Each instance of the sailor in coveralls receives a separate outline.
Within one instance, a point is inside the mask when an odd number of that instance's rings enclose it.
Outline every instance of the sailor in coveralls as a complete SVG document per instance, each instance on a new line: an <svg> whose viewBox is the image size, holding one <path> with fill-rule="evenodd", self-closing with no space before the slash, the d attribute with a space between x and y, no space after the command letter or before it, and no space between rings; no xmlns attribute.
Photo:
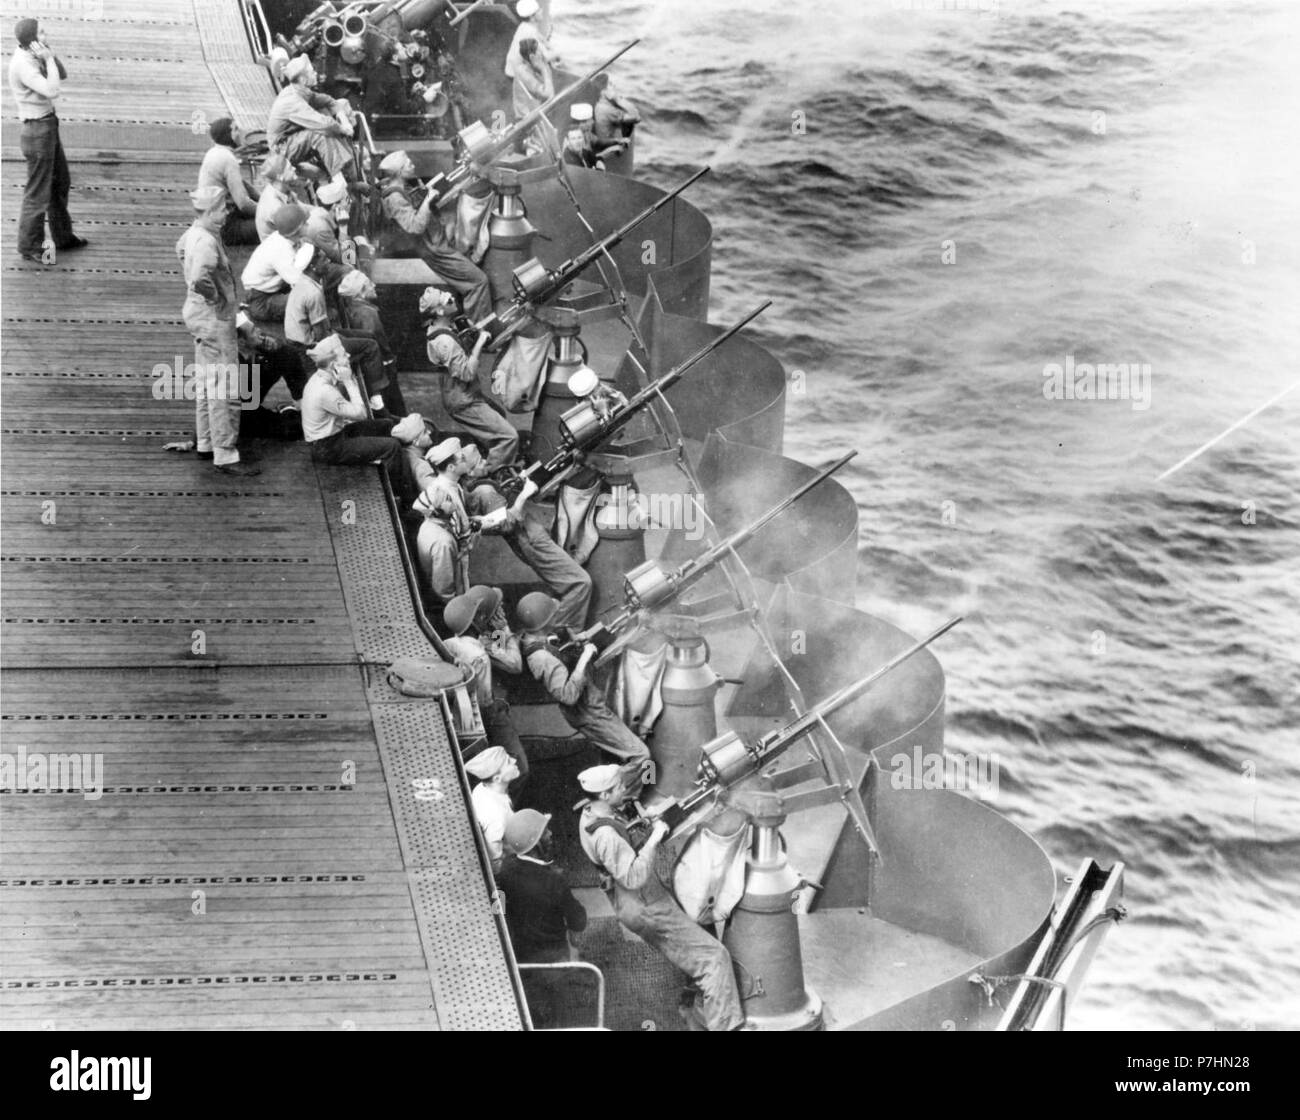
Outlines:
<svg viewBox="0 0 1300 1120"><path fill-rule="evenodd" d="M587 676L588 664L597 651L594 645L587 643L580 658L571 668L557 655L558 644L551 626L559 605L554 598L539 592L532 592L522 598L516 608L516 620L521 631L520 644L524 660L530 671L557 703L565 720L594 746L625 762L643 763L650 758L649 749L606 704L599 686Z"/></svg>
<svg viewBox="0 0 1300 1120"><path fill-rule="evenodd" d="M587 769L578 774L579 785L591 796L580 813L579 836L584 853L602 873L602 886L610 898L619 921L691 977L700 990L704 1025L710 1032L739 1029L746 1022L728 949L684 913L654 870L657 850L668 832L667 823L658 820L639 851L631 839L625 819L616 811L631 795L621 767L610 764Z"/></svg>

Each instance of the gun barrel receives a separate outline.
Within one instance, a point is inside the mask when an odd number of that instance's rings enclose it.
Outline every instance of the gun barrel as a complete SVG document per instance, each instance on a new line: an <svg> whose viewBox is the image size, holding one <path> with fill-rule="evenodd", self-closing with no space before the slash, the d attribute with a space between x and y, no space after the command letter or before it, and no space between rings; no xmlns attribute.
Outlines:
<svg viewBox="0 0 1300 1120"><path fill-rule="evenodd" d="M542 117L567 97L602 72L639 43L641 39L634 39L588 73L556 93L549 99L520 119L502 138L503 150L513 144L517 138L527 134Z"/></svg>
<svg viewBox="0 0 1300 1120"><path fill-rule="evenodd" d="M601 238L558 267L552 275L544 293L529 301L535 303L544 302L584 271L595 260L609 249L617 245L634 229L711 170L706 166L693 174L662 197L639 213L622 226Z"/></svg>
<svg viewBox="0 0 1300 1120"><path fill-rule="evenodd" d="M820 721L859 697L874 683L933 642L962 621L962 616L955 616L927 636L898 654L873 672L845 686L820 702L761 744L760 756L762 765L782 753L791 745L814 727Z"/></svg>
<svg viewBox="0 0 1300 1120"><path fill-rule="evenodd" d="M765 300L740 320L661 377L639 391L629 402L628 412L638 409L647 401L673 385L696 364L725 343L772 305L772 300Z"/></svg>
<svg viewBox="0 0 1300 1120"><path fill-rule="evenodd" d="M618 229L599 241L592 249L604 249L616 245L630 232L682 193L697 181L712 170L707 164L646 208Z"/></svg>
<svg viewBox="0 0 1300 1120"><path fill-rule="evenodd" d="M716 544L694 559L685 563L679 575L679 580L699 574L727 553L745 543L788 508L855 457L857 450L848 453L821 471L748 525Z"/></svg>

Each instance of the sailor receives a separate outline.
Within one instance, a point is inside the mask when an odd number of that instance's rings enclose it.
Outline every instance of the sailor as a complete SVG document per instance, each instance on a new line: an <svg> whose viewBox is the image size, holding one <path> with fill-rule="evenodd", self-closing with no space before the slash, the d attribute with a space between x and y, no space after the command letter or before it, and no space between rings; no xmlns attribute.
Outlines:
<svg viewBox="0 0 1300 1120"><path fill-rule="evenodd" d="M425 460L435 473L433 480L426 484L414 506L424 517L417 534L417 556L429 587L438 602L445 604L468 589L468 554L473 542L473 532L459 483L460 467L457 460L461 447L459 440L453 437L441 441L426 453Z"/></svg>
<svg viewBox="0 0 1300 1120"><path fill-rule="evenodd" d="M602 874L602 884L621 923L691 977L699 989L698 1012L708 1031L736 1030L745 1022L730 955L724 946L684 913L656 872L656 855L669 830L664 820L656 821L646 841L639 848L633 843L627 822L619 810L634 796L624 766L602 765L579 772L578 783L589 796L579 817L579 840L585 854Z"/></svg>
<svg viewBox="0 0 1300 1120"><path fill-rule="evenodd" d="M522 41L519 60L513 78L513 107L516 120L520 120L554 96L554 77L545 53L537 39L529 38Z"/></svg>
<svg viewBox="0 0 1300 1120"><path fill-rule="evenodd" d="M649 759L649 748L606 705L601 690L588 674L589 665L598 650L594 644L587 642L571 670L558 655L559 643L551 627L559 605L555 599L541 592L532 592L521 599L516 608L516 619L520 632L521 652L531 672L557 704L564 719L585 737L590 744L623 761L640 763Z"/></svg>
<svg viewBox="0 0 1300 1120"><path fill-rule="evenodd" d="M601 380L596 372L584 364L569 377L567 384L570 393L576 397L586 399L602 422L608 422L615 410L626 406L628 402L626 396L617 389Z"/></svg>
<svg viewBox="0 0 1300 1120"><path fill-rule="evenodd" d="M331 464L368 464L379 460L387 473L400 503L409 503L415 496L414 482L400 440L392 435L395 420L370 418L351 369L346 350L336 335L330 335L307 352L316 367L303 392L302 401L303 438L310 444L314 461Z"/></svg>
<svg viewBox="0 0 1300 1120"><path fill-rule="evenodd" d="M485 839L494 874L500 870L503 854L503 842L506 825L514 811L508 791L509 784L519 777L519 768L512 756L501 746L494 745L486 748L465 763L465 770L480 781L471 792L471 800L476 817Z"/></svg>
<svg viewBox="0 0 1300 1120"><path fill-rule="evenodd" d="M516 958L523 963L560 963L576 959L570 938L587 927L587 911L574 895L564 871L554 863L554 842L550 827L551 816L526 807L514 813L506 823L503 839L504 856L497 881L506 898L506 917Z"/></svg>
<svg viewBox="0 0 1300 1120"><path fill-rule="evenodd" d="M236 320L236 284L219 234L226 219L228 197L222 187L205 186L189 195L198 216L174 247L183 266L187 292L181 315L195 342L196 390L196 451L201 458L212 458L217 471L227 474L252 477L261 473L257 466L241 462L238 444L241 411Z"/></svg>
<svg viewBox="0 0 1300 1120"><path fill-rule="evenodd" d="M352 111L348 102L315 92L317 75L307 55L297 55L284 66L285 85L276 97L268 114L267 138L271 151L283 153L294 164L315 155L332 178L343 184L356 178L354 155L351 140L353 136Z"/></svg>
<svg viewBox="0 0 1300 1120"><path fill-rule="evenodd" d="M467 355L452 327L456 304L450 292L434 287L428 287L420 298L419 311L426 324L426 352L438 379L442 406L457 426L478 439L488 448L488 472L508 466L514 461L519 445L518 432L498 407L484 395L477 377L479 355L487 337L481 333L472 354Z"/></svg>
<svg viewBox="0 0 1300 1120"><path fill-rule="evenodd" d="M628 144L627 139L622 138L606 141L598 140L595 133L593 105L585 102L578 102L570 106L570 127L564 138L563 159L566 164L604 170L606 157L620 153Z"/></svg>
<svg viewBox="0 0 1300 1120"><path fill-rule="evenodd" d="M314 249L303 241L302 230L307 218L307 210L294 202L280 208L273 217L274 230L254 250L241 276L241 282L246 294L249 313L252 318L277 330L282 329L290 288L302 276L302 270L313 257Z"/></svg>
<svg viewBox="0 0 1300 1120"><path fill-rule="evenodd" d="M502 608L502 591L480 585L448 602L443 611L443 623L450 634L443 642L457 662L473 674L475 694L489 740L504 747L515 760L519 770L519 776L509 789L516 802L528 779L530 768L528 758L511 717L509 704L493 673L494 667L511 674L519 674L523 666L518 638L509 630Z"/></svg>
<svg viewBox="0 0 1300 1120"><path fill-rule="evenodd" d="M559 62L549 47L550 23L549 11L542 13L537 0L518 0L516 12L520 20L508 49L504 69L506 77L516 78L521 64L522 44L528 40L538 41L547 64L553 68ZM538 20L539 13L543 18Z"/></svg>
<svg viewBox="0 0 1300 1120"><path fill-rule="evenodd" d="M300 202L297 189L302 182L291 162L280 153L270 153L263 161L260 174L265 185L259 197L254 218L259 239L263 241L276 229L274 218L281 207Z"/></svg>
<svg viewBox="0 0 1300 1120"><path fill-rule="evenodd" d="M342 264L342 252L338 237L338 223L336 217L336 209L347 197L346 187L336 182L322 184L315 193L320 206L308 206L308 216L303 228L303 239L325 253L334 264Z"/></svg>
<svg viewBox="0 0 1300 1120"><path fill-rule="evenodd" d="M616 145L629 140L635 127L642 120L635 105L615 92L607 72L602 72L593 78L592 85L600 94L593 107L593 133L597 146Z"/></svg>
<svg viewBox="0 0 1300 1120"><path fill-rule="evenodd" d="M384 395L389 412L400 416L408 413L398 382L396 370L396 357L378 308L377 290L372 280L360 269L350 269L344 273L338 284L337 293L343 321L348 329L359 331L373 337L378 345L388 384Z"/></svg>
<svg viewBox="0 0 1300 1120"><path fill-rule="evenodd" d="M394 367L384 363L380 347L374 338L363 331L343 328L331 318L324 288L329 262L321 250L315 249L314 254L291 289L286 305L283 327L286 340L298 348L306 368L311 369L310 359L306 358L307 349L331 334L337 335L348 354L350 365L362 373L372 410L379 414L392 403L396 415L404 415L400 393L390 387L390 374Z"/></svg>
<svg viewBox="0 0 1300 1120"><path fill-rule="evenodd" d="M214 142L204 155L198 174L198 187L215 186L224 189L228 197L228 214L222 230L223 241L229 245L256 245L260 239L254 222L260 193L243 180L240 162L234 151L242 143L243 137L241 131L228 116L212 121L208 133Z"/></svg>
<svg viewBox="0 0 1300 1120"><path fill-rule="evenodd" d="M460 483L466 495L465 508L472 518L483 519L483 533L501 536L517 558L530 568L560 602L551 625L577 630L585 625L592 593L592 577L551 535L555 514L554 507L527 500L520 509L513 509L495 483L487 477L487 465L475 445L467 444L460 455L465 470Z"/></svg>
<svg viewBox="0 0 1300 1120"><path fill-rule="evenodd" d="M415 166L405 151L388 153L380 163L382 208L388 221L384 236L389 248L412 248L445 284L460 295L466 315L477 323L487 319L492 311L487 279L481 270L450 244L436 208L436 191L424 189L417 179ZM413 198L423 193L417 205Z"/></svg>

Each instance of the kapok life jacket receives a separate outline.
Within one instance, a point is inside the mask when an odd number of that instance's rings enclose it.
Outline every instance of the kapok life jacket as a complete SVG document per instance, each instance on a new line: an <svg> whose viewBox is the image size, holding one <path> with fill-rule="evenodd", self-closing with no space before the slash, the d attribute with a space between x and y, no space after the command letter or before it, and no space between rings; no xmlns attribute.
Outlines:
<svg viewBox="0 0 1300 1120"><path fill-rule="evenodd" d="M520 637L521 655L526 664L531 652L544 651L558 658L568 671L572 672L581 654L581 648L562 650L558 646L559 640L558 635L550 634L543 636L525 634Z"/></svg>
<svg viewBox="0 0 1300 1120"><path fill-rule="evenodd" d="M427 346L433 339L442 335L448 336L460 344L459 338L455 331L446 326L439 326L427 332L426 339L426 357L428 353ZM434 361L430 358L431 365L434 373L445 374L450 372L444 363Z"/></svg>

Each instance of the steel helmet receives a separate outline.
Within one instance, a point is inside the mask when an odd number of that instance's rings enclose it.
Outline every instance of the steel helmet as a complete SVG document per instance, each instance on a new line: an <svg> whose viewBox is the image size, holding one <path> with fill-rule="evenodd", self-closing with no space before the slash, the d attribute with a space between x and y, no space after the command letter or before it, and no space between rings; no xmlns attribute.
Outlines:
<svg viewBox="0 0 1300 1120"><path fill-rule="evenodd" d="M496 611L502 602L503 594L499 588L482 585L473 585L466 593L466 597L473 601L476 607L476 616L481 624L486 623Z"/></svg>
<svg viewBox="0 0 1300 1120"><path fill-rule="evenodd" d="M503 844L506 849L518 855L526 854L536 846L549 824L551 816L530 808L525 808L512 814L504 827Z"/></svg>
<svg viewBox="0 0 1300 1120"><path fill-rule="evenodd" d="M531 631L541 630L551 621L559 607L557 600L542 592L533 592L524 596L519 602L516 609L516 620L523 629Z"/></svg>
<svg viewBox="0 0 1300 1120"><path fill-rule="evenodd" d="M294 203L290 203L279 208L275 213L272 220L276 230L284 237L291 237L297 233L307 221L308 213L304 208Z"/></svg>
<svg viewBox="0 0 1300 1120"><path fill-rule="evenodd" d="M456 636L462 635L469 627L474 619L478 601L466 594L454 597L446 604L443 611L443 623Z"/></svg>

